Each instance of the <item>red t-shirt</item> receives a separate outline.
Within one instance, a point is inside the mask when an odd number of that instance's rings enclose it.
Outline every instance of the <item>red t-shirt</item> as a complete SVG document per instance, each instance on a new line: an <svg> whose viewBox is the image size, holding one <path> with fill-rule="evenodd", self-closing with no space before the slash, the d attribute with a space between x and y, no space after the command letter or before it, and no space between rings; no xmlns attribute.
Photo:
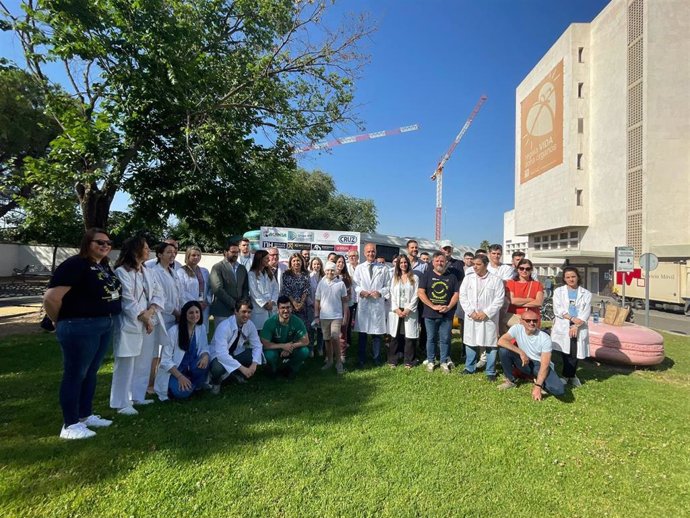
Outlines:
<svg viewBox="0 0 690 518"><path fill-rule="evenodd" d="M516 280L506 281L506 289L511 293L513 297L520 298L535 298L538 292L543 292L543 285L538 281L520 282ZM508 307L508 312L520 315L529 309L535 311L539 316L540 312L540 308L535 307L528 308L524 307L518 307L512 304Z"/></svg>

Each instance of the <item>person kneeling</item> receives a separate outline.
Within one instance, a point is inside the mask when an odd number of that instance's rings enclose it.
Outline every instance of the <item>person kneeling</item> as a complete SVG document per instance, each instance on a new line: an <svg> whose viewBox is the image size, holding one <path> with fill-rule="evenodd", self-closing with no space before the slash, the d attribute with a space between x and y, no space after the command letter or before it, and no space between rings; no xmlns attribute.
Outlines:
<svg viewBox="0 0 690 518"><path fill-rule="evenodd" d="M155 378L154 389L161 402L170 398L179 399L186 399L196 390L200 390L205 383L208 372L209 355L206 329L202 321L202 310L200 304L196 301L189 301L182 307L179 323L168 330L169 339L163 348L161 355L161 362Z"/></svg>
<svg viewBox="0 0 690 518"><path fill-rule="evenodd" d="M258 365L262 364L262 346L256 327L251 320L252 308L251 300L241 299L235 303L235 314L221 322L215 330L211 345L211 363L210 367L211 383L211 390L212 394L219 394L222 381L233 379L239 383L243 383L255 374Z"/></svg>
<svg viewBox="0 0 690 518"><path fill-rule="evenodd" d="M263 345L265 357L273 375L277 374L280 366L286 363L288 378L293 379L309 355L309 339L306 328L302 320L291 314L291 302L287 296L280 296L277 301L278 309L278 314L271 317L266 321L260 335L261 341Z"/></svg>
<svg viewBox="0 0 690 518"><path fill-rule="evenodd" d="M539 316L534 312L530 310L521 314L521 323L512 326L498 341L500 359L506 380L498 389L504 390L516 387L518 381L513 372L513 367L534 379L534 386L532 392L532 398L539 402L542 398L543 390L556 396L564 395L564 386L551 365L552 342L547 334L538 329L537 325ZM516 344L511 343L515 340Z"/></svg>

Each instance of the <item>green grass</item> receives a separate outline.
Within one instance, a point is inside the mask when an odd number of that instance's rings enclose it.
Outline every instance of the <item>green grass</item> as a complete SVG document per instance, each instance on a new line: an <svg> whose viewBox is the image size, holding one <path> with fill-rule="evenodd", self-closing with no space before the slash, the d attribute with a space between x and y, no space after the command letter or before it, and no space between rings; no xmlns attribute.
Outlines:
<svg viewBox="0 0 690 518"><path fill-rule="evenodd" d="M139 417L118 416L113 425L88 441L61 441L57 436L62 421L57 399L61 368L60 350L51 334L4 338L0 347L0 505L1 516L345 516L690 516L690 339L666 335L667 359L656 369L630 370L585 364L580 372L584 385L563 401L550 397L540 403L531 402L529 385L502 394L480 376L464 377L414 370L379 368L350 372L341 378L320 371L314 359L295 382L257 378L246 385L226 387L218 398L205 393L188 402L157 403L141 409ZM96 403L97 412L112 418L107 404L112 365L108 359L100 374Z"/></svg>

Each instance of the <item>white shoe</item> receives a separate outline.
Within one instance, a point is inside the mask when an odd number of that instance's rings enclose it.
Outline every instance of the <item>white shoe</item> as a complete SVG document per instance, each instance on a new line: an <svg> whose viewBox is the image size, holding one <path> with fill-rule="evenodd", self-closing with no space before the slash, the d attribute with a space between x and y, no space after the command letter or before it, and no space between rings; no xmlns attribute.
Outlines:
<svg viewBox="0 0 690 518"><path fill-rule="evenodd" d="M141 406L150 404L154 403L154 400L149 400L143 399L145 400L134 400L132 401L133 405Z"/></svg>
<svg viewBox="0 0 690 518"><path fill-rule="evenodd" d="M81 422L84 426L89 427L107 427L111 425L113 421L103 418L99 415L92 414L82 421Z"/></svg>
<svg viewBox="0 0 690 518"><path fill-rule="evenodd" d="M433 361L429 362L428 360L424 360L423 365L425 365L428 372L433 372L434 368L435 368L435 364Z"/></svg>
<svg viewBox="0 0 690 518"><path fill-rule="evenodd" d="M139 412L132 406L128 406L118 410L118 413L124 415L137 415Z"/></svg>
<svg viewBox="0 0 690 518"><path fill-rule="evenodd" d="M221 385L219 384L211 384L210 387L210 391L212 395L219 395L220 393Z"/></svg>
<svg viewBox="0 0 690 518"><path fill-rule="evenodd" d="M333 363L332 361L329 361L325 362L321 369L322 370L328 370L333 367Z"/></svg>
<svg viewBox="0 0 690 518"><path fill-rule="evenodd" d="M441 363L440 365L441 371L445 374L450 374L452 369L454 366L453 362L448 361L450 362Z"/></svg>
<svg viewBox="0 0 690 518"><path fill-rule="evenodd" d="M475 367L477 370L482 369L486 366L486 361L481 359L476 363L476 367Z"/></svg>
<svg viewBox="0 0 690 518"><path fill-rule="evenodd" d="M578 377L576 375L568 380L572 387L576 388L582 386L582 384Z"/></svg>
<svg viewBox="0 0 690 518"><path fill-rule="evenodd" d="M67 427L63 426L59 436L60 438L69 440L84 439L92 437L97 433L87 428L82 422L78 422Z"/></svg>
<svg viewBox="0 0 690 518"><path fill-rule="evenodd" d="M568 379L564 377L559 377L560 381L562 382L564 386L568 384Z"/></svg>

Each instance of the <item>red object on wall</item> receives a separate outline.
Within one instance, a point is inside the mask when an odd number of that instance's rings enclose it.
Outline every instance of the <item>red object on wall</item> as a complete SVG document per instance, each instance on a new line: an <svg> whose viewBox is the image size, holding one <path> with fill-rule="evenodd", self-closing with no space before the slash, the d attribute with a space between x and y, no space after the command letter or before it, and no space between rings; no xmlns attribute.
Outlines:
<svg viewBox="0 0 690 518"><path fill-rule="evenodd" d="M616 272L616 284L623 285L623 278L625 278L625 284L629 286L632 284L633 279L642 279L642 271L639 267L630 272Z"/></svg>

